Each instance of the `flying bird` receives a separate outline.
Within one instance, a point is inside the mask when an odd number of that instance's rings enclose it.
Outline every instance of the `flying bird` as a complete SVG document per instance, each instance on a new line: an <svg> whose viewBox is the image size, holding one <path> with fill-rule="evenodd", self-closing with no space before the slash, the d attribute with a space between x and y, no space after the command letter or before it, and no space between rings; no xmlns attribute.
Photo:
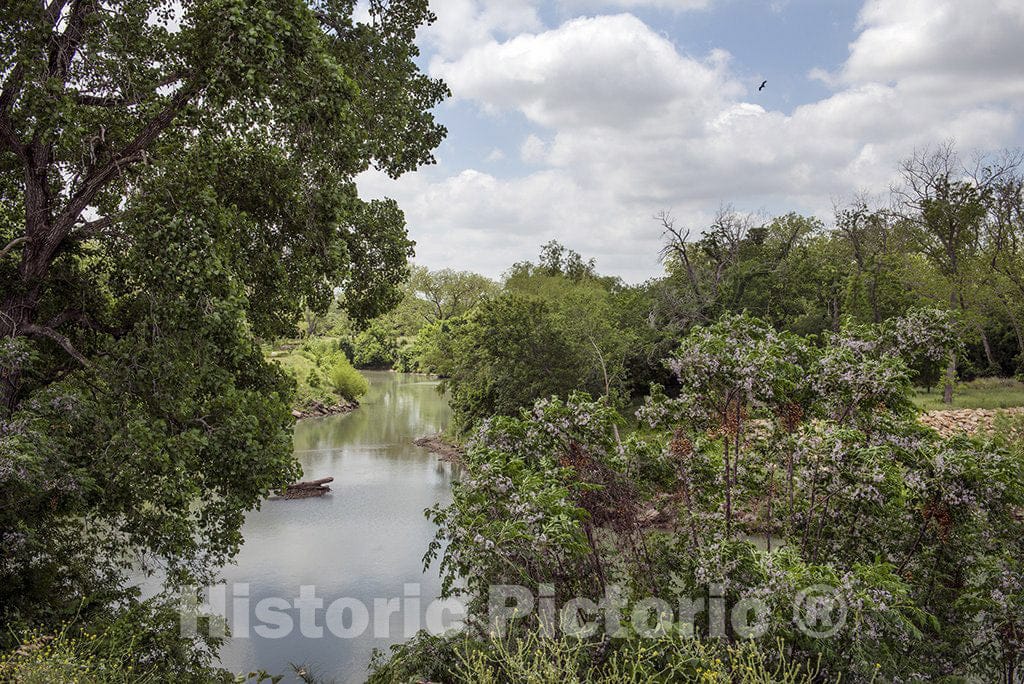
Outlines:
<svg viewBox="0 0 1024 684"><path fill-rule="evenodd" d="M759 92L765 88L767 83L767 80L764 80L761 84L758 89Z"/></svg>

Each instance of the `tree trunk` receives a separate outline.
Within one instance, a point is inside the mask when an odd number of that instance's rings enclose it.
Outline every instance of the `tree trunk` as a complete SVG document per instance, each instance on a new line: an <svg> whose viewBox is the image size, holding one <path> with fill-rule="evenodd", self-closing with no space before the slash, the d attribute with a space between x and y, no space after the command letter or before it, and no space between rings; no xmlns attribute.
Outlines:
<svg viewBox="0 0 1024 684"><path fill-rule="evenodd" d="M956 376L957 363L955 351L950 356L949 362L947 366L943 397L943 403L952 405L954 384ZM950 295L950 303L951 309L956 308L958 301L958 294L955 288Z"/></svg>
<svg viewBox="0 0 1024 684"><path fill-rule="evenodd" d="M7 296L0 306L0 337L19 337L26 326L35 323L41 295L41 282L47 270L48 259L31 248L35 245L31 242L26 246L19 271L19 285L17 291ZM5 367L0 372L0 406L8 415L14 411L19 401L19 392L21 384L21 369L17 367Z"/></svg>
<svg viewBox="0 0 1024 684"><path fill-rule="evenodd" d="M946 404L952 404L953 392L957 365L955 355L951 354L949 362L947 366L943 397L943 402Z"/></svg>
<svg viewBox="0 0 1024 684"><path fill-rule="evenodd" d="M1024 336L1022 333L1020 325L1015 314L1005 299L1001 295L999 298L1005 309L1009 320L1014 331L1017 343L1018 353L1024 355Z"/></svg>
<svg viewBox="0 0 1024 684"><path fill-rule="evenodd" d="M723 434L723 452L725 483L725 516L726 538L727 540L731 538L732 503L731 494L732 494L731 487L732 483L731 478L730 455L729 450L730 440L728 434ZM725 415L728 416L728 408L726 408ZM728 419L723 422L723 426Z"/></svg>
<svg viewBox="0 0 1024 684"><path fill-rule="evenodd" d="M984 351L989 368L998 368L998 365L994 357L989 340L983 326L979 324L978 327L979 334L982 342Z"/></svg>
<svg viewBox="0 0 1024 684"><path fill-rule="evenodd" d="M35 323L44 283L50 265L65 238L61 223L54 224L50 186L48 172L53 150L43 145L33 145L26 154L24 207L25 211L25 241L18 270L18 283L14 292L8 294L0 305L0 337L18 337L25 326ZM4 368L0 373L0 407L9 415L17 408L22 371L18 368Z"/></svg>

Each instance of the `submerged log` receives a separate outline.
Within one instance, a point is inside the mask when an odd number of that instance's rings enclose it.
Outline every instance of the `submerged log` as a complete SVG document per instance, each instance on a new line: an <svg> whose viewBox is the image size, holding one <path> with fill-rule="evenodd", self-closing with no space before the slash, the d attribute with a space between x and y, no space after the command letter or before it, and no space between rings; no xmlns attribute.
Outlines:
<svg viewBox="0 0 1024 684"><path fill-rule="evenodd" d="M325 487L320 488L302 489L297 489L287 488L281 496L281 498L288 499L298 499L303 498L318 497L323 495L330 491L330 487Z"/></svg>
<svg viewBox="0 0 1024 684"><path fill-rule="evenodd" d="M295 483L288 485L280 494L281 498L290 499L306 498L321 496L332 490L327 484L334 481L334 477L326 477L310 481L304 481Z"/></svg>
<svg viewBox="0 0 1024 684"><path fill-rule="evenodd" d="M288 485L288 488L301 489L320 487L334 481L334 477L324 477L316 480L299 482Z"/></svg>

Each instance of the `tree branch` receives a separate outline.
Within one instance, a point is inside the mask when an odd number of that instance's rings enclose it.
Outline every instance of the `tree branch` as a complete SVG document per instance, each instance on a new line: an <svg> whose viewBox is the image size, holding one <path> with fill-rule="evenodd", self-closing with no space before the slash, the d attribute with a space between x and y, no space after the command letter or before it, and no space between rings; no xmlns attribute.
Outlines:
<svg viewBox="0 0 1024 684"><path fill-rule="evenodd" d="M51 339L64 349L67 353L84 367L88 367L91 365L88 359L78 352L67 337L47 326L43 326L32 324L20 326L21 331L26 334L38 337L45 337Z"/></svg>
<svg viewBox="0 0 1024 684"><path fill-rule="evenodd" d="M105 164L92 170L83 181L82 185L69 201L54 223L68 231L70 226L81 214L100 190L114 177L123 172L125 168L142 159L145 150L173 121L176 116L199 89L197 83L188 83L178 90L167 105L151 120L146 124L136 137L119 151Z"/></svg>
<svg viewBox="0 0 1024 684"><path fill-rule="evenodd" d="M106 107L129 106L140 104L146 96L155 95L157 89L171 85L182 80L185 75L183 71L174 71L160 79L153 85L153 91L133 96L110 96L98 95L76 91L71 91L77 103L85 106Z"/></svg>
<svg viewBox="0 0 1024 684"><path fill-rule="evenodd" d="M27 236L20 236L10 241L0 252L0 258L2 258L12 249L22 243L29 242L32 240Z"/></svg>
<svg viewBox="0 0 1024 684"><path fill-rule="evenodd" d="M344 36L351 31L351 27L346 27L339 24L324 11L314 11L314 15L319 22L324 26L334 31L339 38Z"/></svg>
<svg viewBox="0 0 1024 684"><path fill-rule="evenodd" d="M50 76L58 79L62 84L66 82L71 65L85 34L85 24L87 17L98 9L98 3L94 0L74 0L68 15L68 24L64 32L53 37L49 57L48 71Z"/></svg>
<svg viewBox="0 0 1024 684"><path fill-rule="evenodd" d="M0 96L0 138L8 149L15 153L22 162L27 162L27 153L24 145L19 139L10 120L8 113L18 92L20 92L24 77L24 70L21 64L17 64L4 82Z"/></svg>
<svg viewBox="0 0 1024 684"><path fill-rule="evenodd" d="M114 223L115 218L108 216L91 221L88 221L76 226L73 233L73 237L81 239L86 239L95 236Z"/></svg>
<svg viewBox="0 0 1024 684"><path fill-rule="evenodd" d="M53 0L46 7L46 12L52 23L56 23L60 17L67 0Z"/></svg>
<svg viewBox="0 0 1024 684"><path fill-rule="evenodd" d="M103 324L97 321L90 315L86 312L75 308L69 308L62 311L47 322L45 326L55 330L66 323L73 322L90 330L118 337L124 335L127 331L122 328L114 328Z"/></svg>
<svg viewBox="0 0 1024 684"><path fill-rule="evenodd" d="M6 112L12 104L23 83L24 77L24 66L20 63L14 67L0 90L0 112Z"/></svg>

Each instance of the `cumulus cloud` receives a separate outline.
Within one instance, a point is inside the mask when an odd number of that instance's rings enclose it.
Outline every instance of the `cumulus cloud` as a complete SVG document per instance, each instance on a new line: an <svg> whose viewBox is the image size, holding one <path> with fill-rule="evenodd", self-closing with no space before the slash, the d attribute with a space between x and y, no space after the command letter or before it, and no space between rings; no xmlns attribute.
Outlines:
<svg viewBox="0 0 1024 684"><path fill-rule="evenodd" d="M648 278L652 268L652 256L660 249L657 230L637 230L638 218L630 213L634 210L605 195L601 187L586 187L557 170L543 170L508 180L471 169L448 175L425 171L409 174L394 182L377 171L366 172L358 181L362 192L369 196L386 195L395 198L406 213L410 234L417 241L416 262L435 268L469 269L497 278L516 261L535 259L541 244L554 238L590 257L596 257L599 264L635 282ZM651 215L643 215L638 223L655 226ZM683 209L699 210L696 206Z"/></svg>
<svg viewBox="0 0 1024 684"><path fill-rule="evenodd" d="M432 62L431 72L447 80L456 97L473 100L490 110L518 109L532 121L549 128L625 127L653 117L683 117L692 122L704 117L716 101L739 95L742 88L727 77L728 52L714 50L703 60L681 56L674 45L631 14L573 19L556 29L536 34L523 34L502 43L492 41L472 49L453 62L439 57Z"/></svg>
<svg viewBox="0 0 1024 684"><path fill-rule="evenodd" d="M496 39L502 39L520 32L537 30L543 27L538 15L536 4L533 0L431 0L430 7L438 18L433 24L421 30L419 37L440 55L447 57L459 56L469 48Z"/></svg>
<svg viewBox="0 0 1024 684"><path fill-rule="evenodd" d="M449 83L456 98L472 102L488 113L519 113L537 130L521 143L520 159L542 168L506 179L469 170L434 169L389 186L382 181L363 181L382 193L396 196L406 209L423 263L484 270L492 276L512 262L532 256L540 243L554 236L586 254L599 257L599 267L637 281L656 272L657 228L649 218L659 209L673 209L679 218L699 229L722 201L747 209L828 214L833 198L859 190L880 191L888 187L898 162L918 146L954 137L962 148L992 148L1014 143L1024 119L1024 4L1010 0L970 3L959 0L867 0L858 16L858 33L841 68L809 74L829 84L831 94L783 113L746 101L753 94L737 79L729 52L719 49L693 56L631 14L578 18L546 31L524 22L522 32L502 40L491 35L460 52L439 50L429 68ZM427 235L444 235L461 246L447 253Z"/></svg>
<svg viewBox="0 0 1024 684"><path fill-rule="evenodd" d="M522 160L527 163L534 164L539 163L544 161L547 155L547 147L543 140L533 134L529 134L524 140L520 148L520 155Z"/></svg>
<svg viewBox="0 0 1024 684"><path fill-rule="evenodd" d="M571 6L593 6L614 7L628 9L651 8L676 11L706 10L713 4L713 0L563 0L563 4Z"/></svg>
<svg viewBox="0 0 1024 684"><path fill-rule="evenodd" d="M986 0L982 2L967 2L963 0L868 0L860 12L858 23L861 32L851 46L849 58L842 70L842 79L848 83L899 81L903 83L916 79L943 80L950 91L962 77L974 82L980 78L987 85L994 79L1008 79L1015 90L1021 87L1021 66L1024 62L1024 4L1018 0Z"/></svg>

